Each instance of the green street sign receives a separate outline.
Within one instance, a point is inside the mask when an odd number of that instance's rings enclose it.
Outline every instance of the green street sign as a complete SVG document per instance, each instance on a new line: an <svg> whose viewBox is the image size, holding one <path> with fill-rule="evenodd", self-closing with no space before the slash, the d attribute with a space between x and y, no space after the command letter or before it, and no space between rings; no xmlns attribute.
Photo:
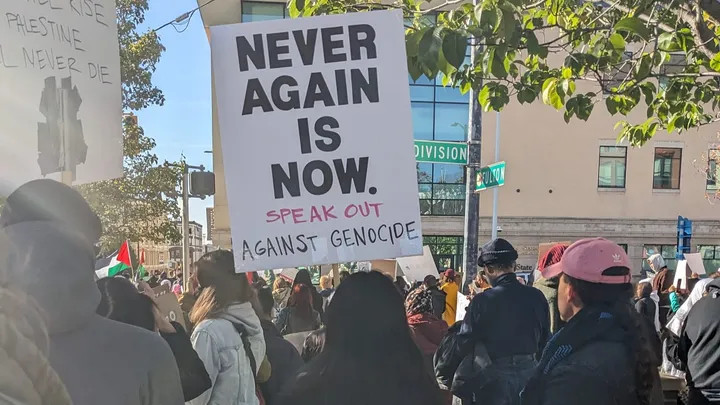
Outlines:
<svg viewBox="0 0 720 405"><path fill-rule="evenodd" d="M467 164L468 149L467 144L459 142L426 141L422 140L415 140L414 146L416 161L421 162L457 164Z"/></svg>
<svg viewBox="0 0 720 405"><path fill-rule="evenodd" d="M505 174L506 162L502 161L481 168L477 174L477 178L476 191L480 191L491 188L501 186L505 184Z"/></svg>

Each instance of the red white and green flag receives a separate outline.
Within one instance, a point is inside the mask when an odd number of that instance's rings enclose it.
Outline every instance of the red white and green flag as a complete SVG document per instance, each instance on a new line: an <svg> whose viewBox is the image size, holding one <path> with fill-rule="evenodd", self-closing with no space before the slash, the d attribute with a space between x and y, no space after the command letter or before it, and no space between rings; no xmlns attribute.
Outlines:
<svg viewBox="0 0 720 405"><path fill-rule="evenodd" d="M139 279L143 279L148 278L148 274L147 271L144 266L145 260L145 250L141 249L139 253L138 268L137 267L136 278Z"/></svg>
<svg viewBox="0 0 720 405"><path fill-rule="evenodd" d="M128 241L125 241L116 253L111 256L108 264L96 269L96 274L98 278L113 277L126 270L132 269L129 245Z"/></svg>

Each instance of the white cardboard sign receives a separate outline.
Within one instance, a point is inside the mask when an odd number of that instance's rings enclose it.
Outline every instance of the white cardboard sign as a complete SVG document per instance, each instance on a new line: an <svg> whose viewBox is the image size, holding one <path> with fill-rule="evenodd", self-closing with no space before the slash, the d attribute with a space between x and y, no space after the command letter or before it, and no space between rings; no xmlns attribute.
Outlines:
<svg viewBox="0 0 720 405"><path fill-rule="evenodd" d="M397 259L398 265L406 277L413 283L420 281L423 281L426 276L431 275L439 278L439 274L429 246L423 246L423 255L400 258Z"/></svg>
<svg viewBox="0 0 720 405"><path fill-rule="evenodd" d="M73 173L75 185L122 176L123 144L121 123L122 115L119 51L115 0L61 0L23 1L1 0L0 5L0 145L0 194L7 194L26 181L46 177L60 180L62 167Z"/></svg>
<svg viewBox="0 0 720 405"><path fill-rule="evenodd" d="M402 12L398 11L369 12L228 25L211 27L213 66L236 270L242 272L261 269L391 258L422 254L422 244L413 143Z"/></svg>

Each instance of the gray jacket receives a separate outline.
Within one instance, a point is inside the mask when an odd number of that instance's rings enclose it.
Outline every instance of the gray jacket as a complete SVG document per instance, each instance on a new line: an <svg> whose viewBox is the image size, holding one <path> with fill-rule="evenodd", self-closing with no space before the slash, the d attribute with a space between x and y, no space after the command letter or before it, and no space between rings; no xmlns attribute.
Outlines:
<svg viewBox="0 0 720 405"><path fill-rule="evenodd" d="M98 316L95 312L100 299L100 293L94 281L94 256L92 247L87 240L55 223L49 222L24 222L4 228L11 244L7 266L12 281L36 300L47 316L50 345L49 361L64 383L75 405L178 405L184 403L178 370L171 349L158 334Z"/></svg>

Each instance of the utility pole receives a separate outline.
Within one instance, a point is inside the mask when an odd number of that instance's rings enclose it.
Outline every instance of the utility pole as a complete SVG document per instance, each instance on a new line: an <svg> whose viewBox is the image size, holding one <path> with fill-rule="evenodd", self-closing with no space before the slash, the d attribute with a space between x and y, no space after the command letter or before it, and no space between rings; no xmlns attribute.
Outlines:
<svg viewBox="0 0 720 405"><path fill-rule="evenodd" d="M477 173L481 163L482 110L477 98L477 93L471 89L469 93L470 103L467 135L468 153L468 160L466 168L466 190L464 236L463 257L463 270L464 278L461 292L467 293L468 285L474 278L477 271L479 216L479 194L476 193ZM477 38L471 36L471 66L475 65L480 47L476 44ZM473 0L473 5L477 6L478 0Z"/></svg>
<svg viewBox="0 0 720 405"><path fill-rule="evenodd" d="M189 234L189 173L187 164L183 164L182 179L182 195L183 201L182 224L182 262L183 270L182 268L183 282L183 291L189 291L189 275L190 257Z"/></svg>
<svg viewBox="0 0 720 405"><path fill-rule="evenodd" d="M189 268L191 263L190 252L189 227L189 201L190 197L195 197L205 199L205 195L190 195L189 183L190 179L189 169L196 169L201 171L205 171L205 167L203 165L197 166L193 166L183 162L181 165L172 165L176 167L181 167L182 171L182 201L183 205L182 212L182 221L181 225L182 231L182 263L183 285L183 291L189 291L190 282L189 277Z"/></svg>
<svg viewBox="0 0 720 405"><path fill-rule="evenodd" d="M495 187L493 190L493 205L492 218L491 239L495 240L498 236L498 199L499 187ZM501 124L500 119L500 112L496 112L496 122L495 145L495 155L494 162L497 162L501 159L499 158L500 152L500 128Z"/></svg>

